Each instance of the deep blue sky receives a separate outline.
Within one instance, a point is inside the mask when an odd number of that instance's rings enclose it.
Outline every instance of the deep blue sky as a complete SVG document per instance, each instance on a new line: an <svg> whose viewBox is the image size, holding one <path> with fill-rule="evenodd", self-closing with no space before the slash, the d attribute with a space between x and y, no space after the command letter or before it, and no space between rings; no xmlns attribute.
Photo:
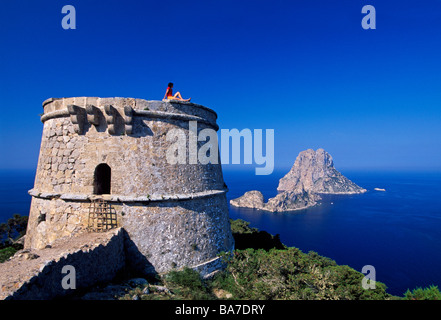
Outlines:
<svg viewBox="0 0 441 320"><path fill-rule="evenodd" d="M116 96L162 100L167 82L172 81L185 97L191 96L194 102L213 108L219 115L218 122L221 128L275 129L275 167L290 167L299 152L309 148L323 148L333 155L337 169L374 169L441 170L441 1L306 0L302 1L256 0L153 1L77 0L18 0L10 1L0 0L0 90L1 106L0 129L0 168L36 168L42 128L38 115L42 112L41 102L50 97L91 96L111 97ZM377 13L377 30L361 29L361 8L367 4L375 5ZM63 30L61 8L68 4L76 6L77 30Z"/></svg>

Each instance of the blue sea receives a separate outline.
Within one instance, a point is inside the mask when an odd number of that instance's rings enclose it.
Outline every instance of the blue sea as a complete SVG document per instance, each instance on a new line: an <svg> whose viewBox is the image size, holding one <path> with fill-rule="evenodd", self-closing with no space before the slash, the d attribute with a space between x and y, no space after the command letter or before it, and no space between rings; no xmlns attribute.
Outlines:
<svg viewBox="0 0 441 320"><path fill-rule="evenodd" d="M35 170L0 170L0 223L5 222L15 214L28 215L31 201L31 197L28 193L29 190L33 188L35 177Z"/></svg>
<svg viewBox="0 0 441 320"><path fill-rule="evenodd" d="M348 265L361 272L364 265L375 266L376 280L386 284L389 293L401 296L407 289L437 285L441 290L441 173L389 172L342 172L344 175L369 192L356 195L324 195L322 203L318 206L299 211L287 213L273 213L250 209L230 207L230 217L234 219L239 218L250 221L252 226L273 234L280 234L281 241L288 246L294 246L306 252L311 250L334 260L339 264ZM256 176L251 172L224 171L224 178L230 190L228 194L229 199L235 198L250 190L260 190L266 199L277 194L278 180L288 172L276 172L269 176ZM374 191L374 188L384 188L386 192Z"/></svg>
<svg viewBox="0 0 441 320"><path fill-rule="evenodd" d="M294 246L305 252L312 250L332 259L339 264L348 265L359 271L367 264L375 267L377 281L387 284L389 293L402 296L408 288L425 287L433 284L441 287L441 173L391 172L341 172L359 185L367 189L368 193L356 195L324 196L320 205L300 211L285 213L272 213L255 210L230 207L230 216L234 219L240 218L251 222L251 226L276 234L280 234L281 241L289 246ZM33 187L35 171L4 171L0 172L0 222L4 222L15 213L28 215L31 199L27 191ZM228 199L235 198L250 190L260 190L266 199L275 195L278 181L287 171L277 171L269 176L256 176L253 171L234 171L224 170L224 179L229 188ZM373 191L375 187L387 189L385 192Z"/></svg>

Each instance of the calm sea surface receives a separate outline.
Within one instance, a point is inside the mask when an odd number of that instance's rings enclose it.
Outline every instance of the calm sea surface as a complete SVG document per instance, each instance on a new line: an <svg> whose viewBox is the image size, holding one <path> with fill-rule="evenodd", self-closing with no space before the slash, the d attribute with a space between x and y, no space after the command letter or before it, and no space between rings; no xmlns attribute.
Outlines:
<svg viewBox="0 0 441 320"><path fill-rule="evenodd" d="M241 218L251 222L251 226L276 234L280 234L281 241L289 246L295 246L306 252L313 250L334 260L339 264L348 265L360 271L364 265L374 265L376 272L376 279L388 285L388 293L401 295L409 288L434 284L441 288L441 173L383 173L341 172L351 180L368 190L366 194L354 195L328 196L324 197L321 205L293 213L272 213L249 209L240 209L230 206L230 215L232 219ZM228 199L240 196L246 191L258 189L263 193L266 199L275 195L278 181L286 172L278 172L266 177L258 177L250 173L226 172L223 177L230 189ZM374 191L374 188L385 188L386 192Z"/></svg>
<svg viewBox="0 0 441 320"><path fill-rule="evenodd" d="M0 170L0 223L5 222L14 214L17 213L21 215L28 215L31 201L31 197L27 191L33 188L35 176L35 170Z"/></svg>
<svg viewBox="0 0 441 320"><path fill-rule="evenodd" d="M368 189L367 193L359 195L331 196L324 197L322 203L318 206L293 213L272 213L249 209L241 209L230 207L230 215L232 219L240 218L251 222L251 226L276 234L280 234L282 242L289 246L295 246L306 252L313 250L334 260L339 264L346 264L360 271L364 265L373 265L376 270L376 279L388 285L388 293L401 295L409 288L421 286L438 285L441 289L441 173L341 172L362 187ZM31 197L26 192L34 186L34 171L4 171L0 172L0 222L4 222L15 213L28 215ZM254 172L224 171L224 178L229 188L228 199L235 198L250 190L260 190L266 198L274 196L279 179L287 172L276 172L269 176L255 176ZM386 189L386 192L373 191L376 187Z"/></svg>

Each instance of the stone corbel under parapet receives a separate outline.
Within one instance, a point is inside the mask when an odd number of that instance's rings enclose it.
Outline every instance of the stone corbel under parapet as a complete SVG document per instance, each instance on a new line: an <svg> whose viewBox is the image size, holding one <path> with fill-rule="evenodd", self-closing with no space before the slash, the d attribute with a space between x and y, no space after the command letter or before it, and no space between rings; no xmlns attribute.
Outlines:
<svg viewBox="0 0 441 320"><path fill-rule="evenodd" d="M104 108L106 114L105 116L108 127L108 132L113 135L116 134L117 128L117 118L119 114L117 110L111 105L105 105Z"/></svg>
<svg viewBox="0 0 441 320"><path fill-rule="evenodd" d="M125 132L127 134L132 134L133 127L132 125L133 115L133 111L132 107L128 106L125 106L124 109L124 114Z"/></svg>
<svg viewBox="0 0 441 320"><path fill-rule="evenodd" d="M117 109L111 105L104 105L104 113L102 109L88 103L85 108L80 107L76 105L68 105L66 109L53 111L43 114L40 119L43 123L49 119L60 118L69 116L74 125L75 131L79 134L84 134L87 122L98 127L103 116L106 121L108 129L108 133L112 135L121 134L133 134L133 127L134 117L141 117L149 119L163 119L189 121L196 121L199 123L205 123L217 131L219 128L215 121L210 120L197 116L189 114L168 112L153 110L143 110L135 109L130 106L125 106L123 111Z"/></svg>
<svg viewBox="0 0 441 320"><path fill-rule="evenodd" d="M100 124L100 116L101 112L100 112L99 108L96 107L90 104L86 105L87 120L89 123L94 125L97 126Z"/></svg>
<svg viewBox="0 0 441 320"><path fill-rule="evenodd" d="M73 125L74 125L74 129L77 134L81 134L83 133L85 118L86 118L85 114L86 114L84 109L78 106L74 105L68 105L67 107L70 117L70 119Z"/></svg>

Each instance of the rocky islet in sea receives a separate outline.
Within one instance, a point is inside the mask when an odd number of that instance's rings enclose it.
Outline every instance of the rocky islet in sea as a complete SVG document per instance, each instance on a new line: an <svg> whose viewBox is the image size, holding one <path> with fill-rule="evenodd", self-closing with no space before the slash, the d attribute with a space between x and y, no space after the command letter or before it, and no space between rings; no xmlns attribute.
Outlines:
<svg viewBox="0 0 441 320"><path fill-rule="evenodd" d="M243 207L275 212L293 211L307 208L316 205L321 199L320 194L357 194L366 192L366 189L362 188L344 176L334 168L334 164L332 156L323 149L314 150L309 149L299 153L293 166L287 174L279 180L279 185L277 189L278 193L275 197L271 198L265 203L264 198L261 192L256 190L246 192L243 196L230 200L230 204L236 207Z"/></svg>

